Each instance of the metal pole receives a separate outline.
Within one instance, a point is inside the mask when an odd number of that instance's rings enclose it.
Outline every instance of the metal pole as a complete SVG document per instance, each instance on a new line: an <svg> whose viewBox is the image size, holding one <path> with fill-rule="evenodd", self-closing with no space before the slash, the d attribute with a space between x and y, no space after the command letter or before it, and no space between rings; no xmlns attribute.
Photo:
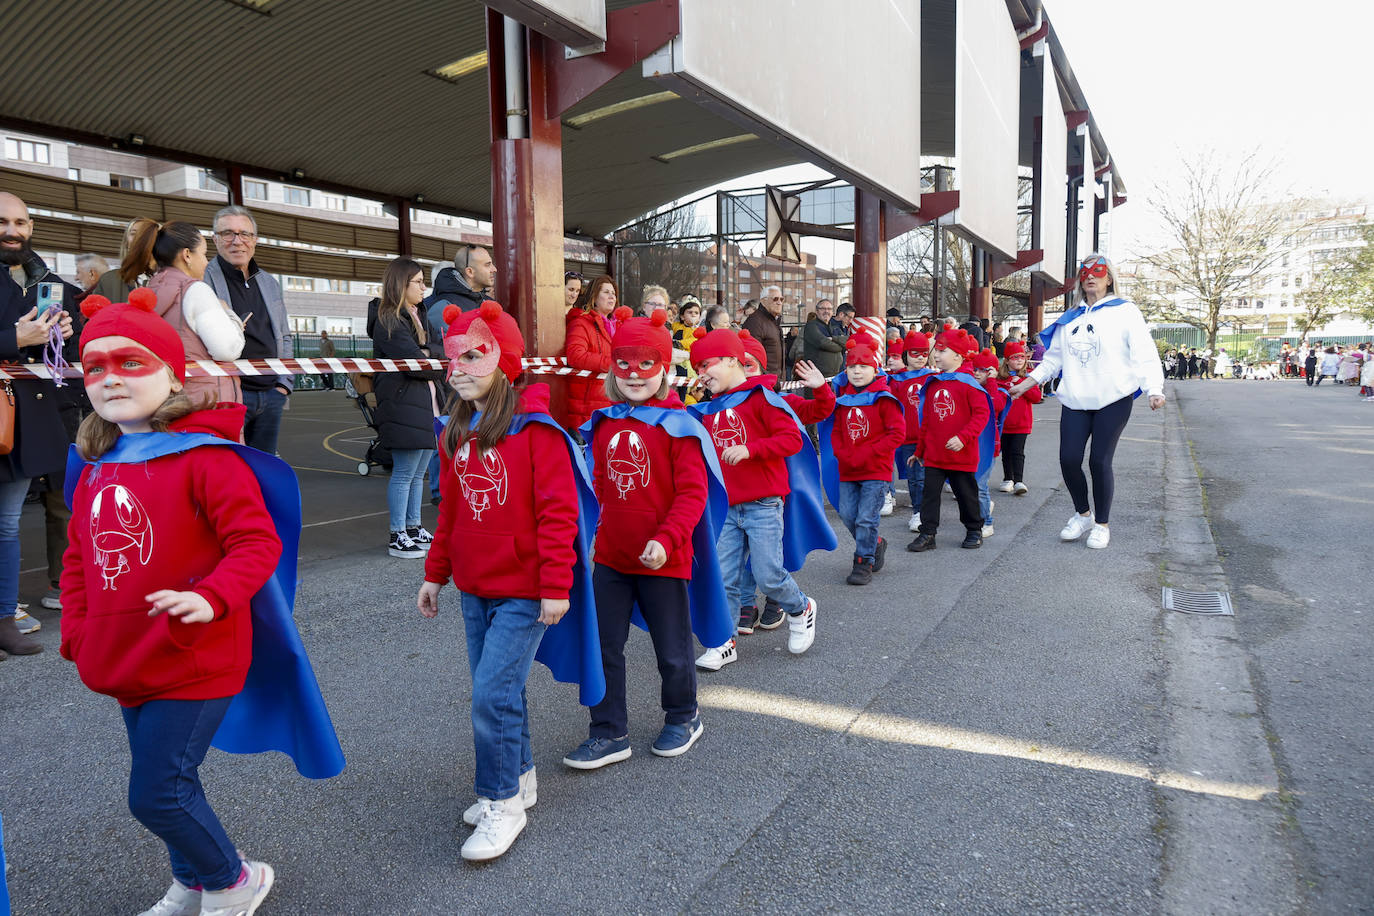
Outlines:
<svg viewBox="0 0 1374 916"><path fill-rule="evenodd" d="M727 269L724 233L725 192L716 192L716 233L715 237L716 255L716 298L718 306L724 307L726 303Z"/></svg>
<svg viewBox="0 0 1374 916"><path fill-rule="evenodd" d="M528 139L528 96L525 66L525 27L511 17L505 16L503 26L505 57L505 101L506 139Z"/></svg>

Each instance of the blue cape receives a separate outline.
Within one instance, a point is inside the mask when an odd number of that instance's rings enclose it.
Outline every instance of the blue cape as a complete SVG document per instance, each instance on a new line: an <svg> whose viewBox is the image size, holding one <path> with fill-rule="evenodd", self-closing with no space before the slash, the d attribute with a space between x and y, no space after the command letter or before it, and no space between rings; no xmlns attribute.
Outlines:
<svg viewBox="0 0 1374 916"><path fill-rule="evenodd" d="M320 779L339 775L346 762L293 617L297 580L297 559L301 525L301 501L298 483L290 465L273 455L205 433L152 432L120 435L112 449L95 462L87 463L72 445L69 450L65 487L66 503L70 507L75 488L88 467L107 463L136 464L199 447L216 446L230 448L244 460L259 482L266 507L275 524L283 548L275 571L250 602L253 625L252 659L243 690L234 697L211 744L225 752L246 754L277 750L289 755L303 776Z"/></svg>
<svg viewBox="0 0 1374 916"><path fill-rule="evenodd" d="M10 912L10 904L5 873L5 863L3 847L3 821L0 817L0 916L9 916Z"/></svg>
<svg viewBox="0 0 1374 916"><path fill-rule="evenodd" d="M890 381L901 382L933 375L938 374L938 370L927 368L907 371L901 373L889 374Z"/></svg>
<svg viewBox="0 0 1374 916"><path fill-rule="evenodd" d="M623 402L596 410L580 430L589 451L592 447L595 426L601 419L621 419L627 417L662 428L674 438L692 438L698 443L708 470L708 496L704 513L695 526L692 535L693 563L688 589L692 631L704 647L722 646L735 635L737 619L728 600L716 551L716 543L729 506L715 449L708 433L698 420L684 409L629 405ZM637 606L631 619L638 627L649 629Z"/></svg>
<svg viewBox="0 0 1374 916"><path fill-rule="evenodd" d="M518 434L531 422L546 424L559 432L567 448L575 473L578 501L578 534L574 544L576 555L573 586L570 592L570 608L558 624L546 628L534 658L546 666L557 681L577 684L579 688L579 704L590 707L600 703L606 693L591 574L591 544L599 511L583 455L564 429L550 416L540 413L516 413L508 434ZM448 416L435 419L436 437L448 423ZM471 419L470 428L475 428L482 415L478 411Z"/></svg>
<svg viewBox="0 0 1374 916"><path fill-rule="evenodd" d="M976 474L980 476L994 463L995 439L999 432L994 401L990 393L967 373L957 372L935 374L929 381L949 380L968 385L978 391L988 401L989 420L980 432L978 437L979 459ZM924 414L927 395L931 387L929 382L920 389L918 405L918 417L924 426Z"/></svg>
<svg viewBox="0 0 1374 916"><path fill-rule="evenodd" d="M1066 311L1051 325L1040 332L1038 338L1047 351L1053 339L1060 328L1069 324L1088 311L1086 305L1080 305ZM1094 311L1101 309L1125 304L1127 300L1120 297L1113 298L1100 301L1093 306Z"/></svg>
<svg viewBox="0 0 1374 916"><path fill-rule="evenodd" d="M764 386L759 386L731 392L688 407L702 417L738 406L755 391L761 392L770 405L785 412L797 426L802 440L801 451L785 458L790 490L784 501L783 537L784 568L791 573L801 569L810 551L817 550L835 550L838 546L838 540L825 514L818 459L814 447L795 413L782 397Z"/></svg>
<svg viewBox="0 0 1374 916"><path fill-rule="evenodd" d="M868 390L847 395L837 395L843 386L837 385L836 409L829 417L817 424L822 480L825 492L832 505L838 509L839 491L839 472L837 459L833 452L832 434L835 415L840 407L870 406L883 398L891 398L904 412L904 404L889 390L875 392Z"/></svg>

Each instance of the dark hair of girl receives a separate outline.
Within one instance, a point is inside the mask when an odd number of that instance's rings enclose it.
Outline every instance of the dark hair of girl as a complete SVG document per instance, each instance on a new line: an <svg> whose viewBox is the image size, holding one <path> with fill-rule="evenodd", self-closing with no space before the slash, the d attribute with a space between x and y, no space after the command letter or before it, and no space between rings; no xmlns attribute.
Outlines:
<svg viewBox="0 0 1374 916"><path fill-rule="evenodd" d="M481 451L488 451L497 447L508 433L518 408L518 394L505 375L497 370L485 401L485 407L475 429L469 429L472 418L477 411L473 403L454 396L449 420L441 440L445 460L451 460L468 440L475 438Z"/></svg>
<svg viewBox="0 0 1374 916"><path fill-rule="evenodd" d="M195 250L205 245L205 238L195 226L183 221L173 221L160 226L152 220L148 220L137 228L129 248L126 260L121 266L121 280L125 271L138 269L142 265L153 263L160 267L172 266L181 252L188 249Z"/></svg>
<svg viewBox="0 0 1374 916"><path fill-rule="evenodd" d="M383 276L382 289L377 315L377 320L390 330L394 330L401 320L408 286L416 276L424 277L424 271L419 263L408 258L397 258L388 264ZM418 339L423 346L427 341L425 321L410 321Z"/></svg>

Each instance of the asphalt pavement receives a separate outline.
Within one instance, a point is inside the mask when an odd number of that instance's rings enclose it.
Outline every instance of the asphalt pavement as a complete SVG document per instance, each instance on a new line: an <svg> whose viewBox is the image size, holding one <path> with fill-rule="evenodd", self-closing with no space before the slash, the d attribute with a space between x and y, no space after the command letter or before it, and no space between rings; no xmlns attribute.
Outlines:
<svg viewBox="0 0 1374 916"><path fill-rule="evenodd" d="M281 755L230 756L213 750L202 771L210 798L239 848L275 864L279 881L260 914L763 912L1152 913L1374 912L1368 616L1374 409L1344 390L1230 380L1171 384L1169 407L1153 414L1140 402L1118 452L1112 546L1100 552L1056 538L1072 510L1057 471L1057 404L1041 405L1028 449L1028 496L996 494L995 533L980 551L961 551L952 499L935 553L908 555L905 507L881 526L894 551L869 588L845 586L853 541L811 559L798 581L820 604L816 645L800 658L785 652L785 629L740 638L740 662L699 678L705 735L687 756L664 761L647 753L662 719L650 644L636 631L629 646L632 758L597 772L570 772L558 761L586 736L587 717L574 692L537 665L528 687L540 794L525 832L506 856L482 867L461 862L461 811L473 798L469 686L456 598L446 589L439 619L424 621L413 608L422 565L386 556L385 476L356 474L369 435L353 405L337 393L298 393L283 428L282 455L298 469L306 512L297 618L349 761L339 778L305 781ZM40 609L41 512L25 515L23 595L33 597L45 653L0 663L11 715L0 720L6 772L0 795L16 914L124 914L149 906L168 883L164 848L126 812L127 747L114 701L89 693L57 653L58 614ZM1235 619L1199 619L1161 610L1161 585L1229 589L1236 601Z"/></svg>

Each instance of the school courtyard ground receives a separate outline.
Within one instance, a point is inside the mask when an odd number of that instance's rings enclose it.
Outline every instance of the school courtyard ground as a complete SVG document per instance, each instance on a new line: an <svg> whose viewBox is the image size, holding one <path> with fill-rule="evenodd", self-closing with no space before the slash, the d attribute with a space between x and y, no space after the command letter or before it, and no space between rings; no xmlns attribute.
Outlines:
<svg viewBox="0 0 1374 916"><path fill-rule="evenodd" d="M213 750L202 771L212 801L239 847L278 870L262 916L487 913L829 912L1356 913L1374 908L1374 686L1371 672L1370 558L1374 551L1374 407L1347 389L1225 380L1170 383L1168 408L1154 415L1140 402L1119 451L1111 547L1097 552L1056 538L1071 509L1057 469L1057 404L1038 407L1024 497L996 494L995 533L980 551L960 551L951 501L937 552L906 554L906 510L882 522L894 549L870 588L845 586L852 542L808 562L799 582L820 601L817 641L804 657L785 652L785 629L740 638L740 662L699 678L705 736L687 756L664 761L647 753L661 721L648 637L636 631L629 651L633 757L598 772L570 772L559 759L585 737L587 718L573 691L536 666L529 690L540 795L524 834L504 858L476 868L458 858L473 783L468 674L453 592L431 622L413 607L422 564L386 557L385 476L356 474L368 433L343 393L301 392L292 399L281 452L298 470L306 508L297 617L349 762L343 775L324 782L303 780L282 755L234 757ZM25 519L23 593L42 622L43 654L0 662L7 712L0 720L5 777L0 788L10 889L18 916L133 914L157 899L168 881L164 849L125 810L126 742L114 701L89 693L58 654L59 615L36 607L43 589L41 512L30 506ZM1230 593L1235 617L1192 616L1161 608L1161 587Z"/></svg>

